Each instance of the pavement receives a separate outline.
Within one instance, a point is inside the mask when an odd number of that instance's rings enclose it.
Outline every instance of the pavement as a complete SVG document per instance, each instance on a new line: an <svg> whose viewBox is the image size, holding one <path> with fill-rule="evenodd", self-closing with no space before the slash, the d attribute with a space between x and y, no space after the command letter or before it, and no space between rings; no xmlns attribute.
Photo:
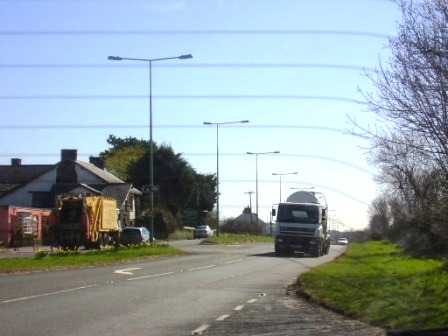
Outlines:
<svg viewBox="0 0 448 336"><path fill-rule="evenodd" d="M34 254L41 251L45 252L49 252L56 251L57 247L48 246L44 245L44 246L39 245L37 246L24 246L13 248L0 248L0 259L3 258L25 257L29 257L34 256Z"/></svg>

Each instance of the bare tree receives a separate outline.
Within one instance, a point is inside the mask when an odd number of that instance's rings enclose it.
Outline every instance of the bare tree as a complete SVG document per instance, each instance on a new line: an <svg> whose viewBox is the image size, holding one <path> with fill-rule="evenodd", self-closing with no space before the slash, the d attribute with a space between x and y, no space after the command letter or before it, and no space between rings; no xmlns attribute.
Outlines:
<svg viewBox="0 0 448 336"><path fill-rule="evenodd" d="M430 246L437 246L437 250L446 246L448 219L444 216L448 191L448 2L444 0L396 0L403 13L403 21L398 27L398 35L389 39L389 48L392 56L386 66L381 61L376 71L368 75L376 89L375 93L364 93L370 111L373 111L386 126L381 131L369 133L372 137L371 160L380 170L377 180L386 186L388 194L392 196L389 200L393 218L391 226L401 238L406 237L405 245L409 246L418 239ZM381 212L376 212L375 222L380 219Z"/></svg>
<svg viewBox="0 0 448 336"><path fill-rule="evenodd" d="M370 230L370 234L373 239L384 239L387 237L391 220L390 218L389 203L385 196L378 196L372 203L369 210L370 215L369 226Z"/></svg>

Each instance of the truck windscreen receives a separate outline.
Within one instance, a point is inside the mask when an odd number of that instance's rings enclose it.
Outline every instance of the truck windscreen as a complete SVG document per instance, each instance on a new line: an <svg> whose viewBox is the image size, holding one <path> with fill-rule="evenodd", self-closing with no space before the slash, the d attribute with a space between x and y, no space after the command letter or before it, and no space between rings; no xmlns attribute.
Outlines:
<svg viewBox="0 0 448 336"><path fill-rule="evenodd" d="M287 204L279 204L277 218L277 222L302 223L317 224L320 222L320 218L319 207L311 205Z"/></svg>

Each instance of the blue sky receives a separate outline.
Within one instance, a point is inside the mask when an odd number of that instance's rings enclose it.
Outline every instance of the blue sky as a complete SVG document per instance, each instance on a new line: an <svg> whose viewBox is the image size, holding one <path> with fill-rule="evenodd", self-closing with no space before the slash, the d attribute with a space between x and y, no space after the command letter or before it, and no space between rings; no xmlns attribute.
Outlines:
<svg viewBox="0 0 448 336"><path fill-rule="evenodd" d="M314 187L325 194L334 219L340 223L339 229L361 229L368 224L367 207L380 190L373 180L376 169L368 164L366 154L370 142L349 134L351 116L364 125L374 126L376 119L366 108L359 90L373 93L374 89L363 74L388 58L387 37L395 35L400 13L396 5L388 0L126 0L34 0L0 0L0 111L2 118L0 137L0 164L9 164L12 157L21 157L23 164L57 163L62 148L78 149L78 159L87 161L90 155L96 155L108 148L106 140L110 134L120 137L149 138L148 67L145 62L107 61L109 55L134 58L162 58L192 53L194 59L154 62L152 67L153 93L153 139L159 144L169 144L200 173L216 173L216 128L202 123L250 120L248 124L219 127L221 218L237 217L249 203L248 191L255 191L256 158L245 153L279 151L281 154L258 155L258 198L260 219L269 220L270 207L280 199L280 179L271 173L299 173L282 177L282 199L295 191L290 188ZM254 211L256 195L251 195Z"/></svg>

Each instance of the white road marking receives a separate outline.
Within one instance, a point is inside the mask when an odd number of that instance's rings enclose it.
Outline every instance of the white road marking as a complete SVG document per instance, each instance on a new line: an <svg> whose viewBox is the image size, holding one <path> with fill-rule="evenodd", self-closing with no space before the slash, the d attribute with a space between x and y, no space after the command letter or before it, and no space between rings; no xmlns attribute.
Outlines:
<svg viewBox="0 0 448 336"><path fill-rule="evenodd" d="M217 321L223 321L231 315L222 315L215 320Z"/></svg>
<svg viewBox="0 0 448 336"><path fill-rule="evenodd" d="M98 284L95 284L91 285L79 287L68 289L52 292L23 297L19 298L1 301L1 303L9 303L13 302L20 301L28 300L41 297L47 296L60 294L72 292L74 291L86 289L94 287L99 286Z"/></svg>
<svg viewBox="0 0 448 336"><path fill-rule="evenodd" d="M191 335L202 335L202 333L210 326L208 325L203 325L191 332Z"/></svg>
<svg viewBox="0 0 448 336"><path fill-rule="evenodd" d="M224 263L224 264L228 265L226 264L230 264L243 261L245 259L236 259L238 260L233 260L225 262Z"/></svg>
<svg viewBox="0 0 448 336"><path fill-rule="evenodd" d="M167 273L163 273L151 275L142 276L133 278L126 279L129 281L145 279L159 277L172 274L176 272L165 272Z"/></svg>
<svg viewBox="0 0 448 336"><path fill-rule="evenodd" d="M249 303L253 303L259 300L257 299L252 299L246 302Z"/></svg>
<svg viewBox="0 0 448 336"><path fill-rule="evenodd" d="M207 265L209 266L205 266L196 268L189 269L188 271L194 271L206 269L214 267L216 267L216 265Z"/></svg>
<svg viewBox="0 0 448 336"><path fill-rule="evenodd" d="M244 307L244 305L240 305L236 307L232 310L237 311L241 311Z"/></svg>
<svg viewBox="0 0 448 336"><path fill-rule="evenodd" d="M115 270L114 273L117 274L129 275L133 275L134 274L130 271L140 270L143 268L126 268L128 269Z"/></svg>

